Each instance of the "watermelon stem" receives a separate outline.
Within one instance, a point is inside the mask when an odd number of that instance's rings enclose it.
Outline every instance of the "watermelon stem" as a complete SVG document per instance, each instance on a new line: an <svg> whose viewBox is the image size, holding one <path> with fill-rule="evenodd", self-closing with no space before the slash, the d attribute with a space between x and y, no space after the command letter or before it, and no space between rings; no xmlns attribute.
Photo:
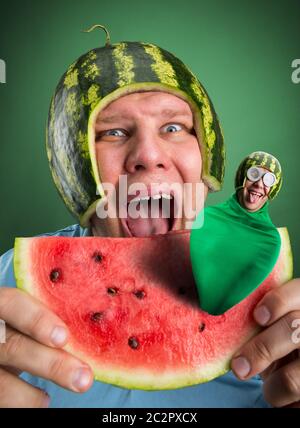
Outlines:
<svg viewBox="0 0 300 428"><path fill-rule="evenodd" d="M105 46L107 47L111 45L110 40L110 35L107 29L107 28L102 25L98 24L97 24L95 25L94 25L90 28L87 30L83 30L83 32L87 32L87 33L91 32L96 28L100 28L104 30L106 34L106 41Z"/></svg>

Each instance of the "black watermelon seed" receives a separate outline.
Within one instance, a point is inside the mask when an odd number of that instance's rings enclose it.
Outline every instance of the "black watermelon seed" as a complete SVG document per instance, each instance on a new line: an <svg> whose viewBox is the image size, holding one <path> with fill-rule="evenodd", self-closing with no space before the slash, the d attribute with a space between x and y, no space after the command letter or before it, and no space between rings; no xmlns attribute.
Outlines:
<svg viewBox="0 0 300 428"><path fill-rule="evenodd" d="M130 337L128 340L128 345L133 349L138 349L139 347L139 343L138 339L134 337Z"/></svg>
<svg viewBox="0 0 300 428"><path fill-rule="evenodd" d="M92 257L96 263L101 263L103 259L103 257L101 253L99 252L95 252Z"/></svg>
<svg viewBox="0 0 300 428"><path fill-rule="evenodd" d="M147 294L143 291L145 290L138 290L133 293L138 299L143 299L146 295Z"/></svg>
<svg viewBox="0 0 300 428"><path fill-rule="evenodd" d="M113 295L117 295L118 291L117 288L116 288L111 287L107 289L108 294Z"/></svg>
<svg viewBox="0 0 300 428"><path fill-rule="evenodd" d="M96 312L91 315L91 320L94 322L99 322L103 317L103 312Z"/></svg>
<svg viewBox="0 0 300 428"><path fill-rule="evenodd" d="M202 332L204 331L205 327L205 323L201 323L199 326L199 331Z"/></svg>
<svg viewBox="0 0 300 428"><path fill-rule="evenodd" d="M178 293L181 295L185 295L186 293L186 289L184 287L180 287L178 290Z"/></svg>
<svg viewBox="0 0 300 428"><path fill-rule="evenodd" d="M61 270L59 269L53 269L50 274L49 277L50 275L50 280L55 283L58 282L58 281L61 277Z"/></svg>

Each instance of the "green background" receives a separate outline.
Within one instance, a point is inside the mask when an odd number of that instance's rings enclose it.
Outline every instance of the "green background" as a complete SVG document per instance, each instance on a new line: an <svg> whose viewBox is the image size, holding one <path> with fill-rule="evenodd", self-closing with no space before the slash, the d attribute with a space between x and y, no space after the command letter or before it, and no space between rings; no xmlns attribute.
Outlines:
<svg viewBox="0 0 300 428"><path fill-rule="evenodd" d="M45 125L51 96L61 75L76 58L88 50L104 44L104 33L85 34L80 31L96 23L102 23L109 28L113 42L125 40L153 42L177 55L194 71L209 92L221 121L227 148L226 177L223 192L209 196L208 203L213 204L225 200L233 190L234 173L241 159L253 150L264 150L272 153L280 159L284 172L284 183L281 193L271 206L271 215L275 225L288 227L293 245L296 275L300 276L300 239L298 231L300 200L299 196L300 120L300 85L291 82L292 60L300 57L300 2L291 0L284 1L158 0L147 1L137 0L87 0L83 1L65 0L39 1L27 0L14 2L0 1L0 58L5 60L7 65L7 84L0 84L0 205L0 254L11 247L15 236L28 236L48 231L53 231L75 222L58 196L49 172L45 149Z"/></svg>

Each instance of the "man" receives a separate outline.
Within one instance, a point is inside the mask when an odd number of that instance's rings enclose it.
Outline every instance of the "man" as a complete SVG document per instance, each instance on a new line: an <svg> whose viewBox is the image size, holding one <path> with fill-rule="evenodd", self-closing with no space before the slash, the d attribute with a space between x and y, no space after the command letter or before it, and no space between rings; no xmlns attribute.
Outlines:
<svg viewBox="0 0 300 428"><path fill-rule="evenodd" d="M253 152L242 161L237 170L235 181L235 186L239 202L242 206L250 212L255 212L261 209L268 200L273 200L279 192L282 185L282 177L281 166L278 160L273 156L264 152Z"/></svg>
<svg viewBox="0 0 300 428"><path fill-rule="evenodd" d="M176 85L167 53L162 59L152 45L144 49L153 59L146 58L140 70L136 67L136 76L140 76L148 70L162 70L154 65L156 60L165 72L159 79L159 85L148 85L148 92L140 86L130 86L128 68L132 62L122 56L124 51L133 53L132 46L123 44L114 50L119 62L117 69L123 76L118 80L120 88L114 88L111 93L119 95L102 102L108 95L99 92L106 90L108 80L101 86L95 102L95 80L100 74L91 62L95 55L111 55L111 50L92 53L71 67L59 87L50 110L48 141L48 154L55 181L69 208L80 218L81 224L90 227L82 228L75 224L53 235L73 236L100 235L109 236L148 235L185 227L185 218L178 218L166 226L165 219L127 220L127 224L120 218L98 218L97 211L99 204L95 191L90 191L94 179L102 202L106 200L100 183L110 182L118 188L120 174L127 176L130 185L141 181L148 190L151 183L198 183L202 178L206 195L208 187L218 189L223 174L222 167L214 169L205 151L210 146L220 160L222 147L214 144L218 129L206 97L203 101L202 124L199 120L199 111ZM285 405L299 400L299 390L294 386L300 383L299 359L275 372L271 370L278 361L296 349L290 339L292 319L299 317L298 280L292 281L276 292L266 296L255 312L256 319L268 327L239 352L239 356L233 362L233 370L247 382L242 383L229 374L206 384L179 390L150 392L126 390L97 382L92 385L92 373L85 364L60 349L68 342L68 330L59 318L29 296L14 288L15 284L12 267L12 251L3 256L0 261L0 316L7 324L7 342L0 347L0 407L46 407L50 404L55 407L209 407L215 406L252 407L266 405L262 397L262 384L257 374L265 370L265 390L271 405ZM86 68L80 87L87 88L83 106L76 102L79 73ZM87 137L89 144L89 156L83 148L73 164L73 148ZM82 178L79 183L70 176L70 170ZM69 158L61 153L67 143ZM83 126L75 138L77 122ZM88 116L84 116L88 102L90 108ZM94 81L89 87L86 76ZM139 58L144 52L139 44ZM162 79L168 79L168 83L161 84ZM60 99L59 90L65 94ZM149 196L156 196L147 190ZM180 65L173 63L174 69Z"/></svg>
<svg viewBox="0 0 300 428"><path fill-rule="evenodd" d="M202 309L213 315L220 315L243 300L257 288L271 273L278 260L282 244L279 232L272 222L269 213L269 201L277 195L281 187L282 181L282 175L280 163L274 156L264 152L254 152L245 158L238 167L235 180L235 192L223 203L207 207L199 213L193 226L190 241L190 252L194 276ZM286 271L286 279L290 278L291 272ZM219 263L216 269L216 259Z"/></svg>

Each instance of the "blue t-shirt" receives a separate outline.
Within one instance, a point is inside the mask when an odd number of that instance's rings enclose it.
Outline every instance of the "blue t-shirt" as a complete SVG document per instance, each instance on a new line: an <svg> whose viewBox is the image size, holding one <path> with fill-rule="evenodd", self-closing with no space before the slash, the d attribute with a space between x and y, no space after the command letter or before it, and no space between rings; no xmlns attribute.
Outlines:
<svg viewBox="0 0 300 428"><path fill-rule="evenodd" d="M216 407L269 407L263 398L261 380L258 375L247 381L240 381L230 372L225 375L207 383L175 390L161 391L151 391L129 390L96 381L88 391L82 394L74 393L64 389L49 381L24 373L20 376L25 380L33 385L45 390L51 397L51 407L78 408L90 407L107 408L177 408L191 407L189 408ZM16 287L13 269L13 250L9 250L0 259L0 286ZM63 236L76 237L89 235L89 229L83 229L78 225L73 225L54 233L44 234L51 236Z"/></svg>

